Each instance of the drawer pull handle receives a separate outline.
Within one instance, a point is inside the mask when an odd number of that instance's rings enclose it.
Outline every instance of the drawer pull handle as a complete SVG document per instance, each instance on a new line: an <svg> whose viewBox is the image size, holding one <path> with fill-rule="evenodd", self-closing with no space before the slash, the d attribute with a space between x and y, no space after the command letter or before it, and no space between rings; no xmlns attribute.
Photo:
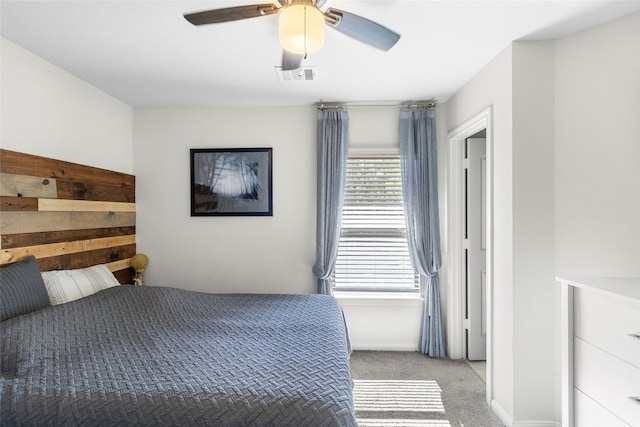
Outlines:
<svg viewBox="0 0 640 427"><path fill-rule="evenodd" d="M640 396L629 396L630 399L640 403Z"/></svg>
<svg viewBox="0 0 640 427"><path fill-rule="evenodd" d="M640 333L632 333L628 334L629 336L634 337L640 339Z"/></svg>

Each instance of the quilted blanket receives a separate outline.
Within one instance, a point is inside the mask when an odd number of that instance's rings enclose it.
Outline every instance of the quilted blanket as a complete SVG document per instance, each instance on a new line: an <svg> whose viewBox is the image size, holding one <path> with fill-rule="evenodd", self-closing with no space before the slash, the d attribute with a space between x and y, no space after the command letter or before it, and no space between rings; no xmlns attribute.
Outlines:
<svg viewBox="0 0 640 427"><path fill-rule="evenodd" d="M355 426L347 338L341 310L333 298L321 295L232 295L199 293L172 288L121 286L107 289L77 301L50 307L1 322L0 425L67 426L114 425L171 426Z"/></svg>

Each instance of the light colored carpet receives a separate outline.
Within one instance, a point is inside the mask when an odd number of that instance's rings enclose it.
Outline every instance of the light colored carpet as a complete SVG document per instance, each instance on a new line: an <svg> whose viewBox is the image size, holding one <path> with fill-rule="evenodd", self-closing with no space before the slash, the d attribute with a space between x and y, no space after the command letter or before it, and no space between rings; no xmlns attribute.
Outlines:
<svg viewBox="0 0 640 427"><path fill-rule="evenodd" d="M359 427L495 427L503 425L487 404L485 398L485 383L465 362L446 359L434 359L417 352L398 352L354 351L351 357L351 369L354 382L354 403Z"/></svg>

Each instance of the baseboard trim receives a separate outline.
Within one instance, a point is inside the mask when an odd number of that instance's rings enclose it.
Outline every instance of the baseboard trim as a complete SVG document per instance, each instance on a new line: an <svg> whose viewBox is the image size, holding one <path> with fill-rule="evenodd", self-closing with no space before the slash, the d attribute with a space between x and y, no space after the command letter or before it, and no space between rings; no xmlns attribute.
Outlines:
<svg viewBox="0 0 640 427"><path fill-rule="evenodd" d="M492 400L490 406L491 408L501 421L508 427L562 427L562 423L555 421L550 421L534 420L514 421L510 414L509 415L500 404L496 400Z"/></svg>
<svg viewBox="0 0 640 427"><path fill-rule="evenodd" d="M508 427L513 427L513 420L509 414L502 407L499 402L494 399L492 399L490 403L490 407L502 422Z"/></svg>
<svg viewBox="0 0 640 427"><path fill-rule="evenodd" d="M406 343L406 344L374 342L359 342L351 341L351 345L353 350L364 351L394 351L411 352L415 352L419 351L415 343Z"/></svg>
<svg viewBox="0 0 640 427"><path fill-rule="evenodd" d="M561 427L561 423L553 421L534 421L531 420L527 421L517 421L513 423L513 427Z"/></svg>

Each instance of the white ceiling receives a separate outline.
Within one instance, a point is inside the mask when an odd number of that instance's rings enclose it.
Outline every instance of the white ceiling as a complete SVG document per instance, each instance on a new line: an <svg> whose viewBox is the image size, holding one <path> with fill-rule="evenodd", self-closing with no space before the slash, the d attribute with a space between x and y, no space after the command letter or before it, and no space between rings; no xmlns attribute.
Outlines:
<svg viewBox="0 0 640 427"><path fill-rule="evenodd" d="M402 34L400 41L388 52L378 51L327 27L325 46L302 63L316 68L315 81L279 82L275 68L281 61L276 15L196 27L181 17L184 13L254 3L269 3L269 0L131 1L52 0L40 1L11 1L1 0L1 35L132 106L273 105L307 105L322 101L362 102L377 103L432 99L444 102L513 40L532 40L561 37L640 9L640 1L545 1L523 0L500 1L358 0L330 0L321 8L334 7L368 18Z"/></svg>

